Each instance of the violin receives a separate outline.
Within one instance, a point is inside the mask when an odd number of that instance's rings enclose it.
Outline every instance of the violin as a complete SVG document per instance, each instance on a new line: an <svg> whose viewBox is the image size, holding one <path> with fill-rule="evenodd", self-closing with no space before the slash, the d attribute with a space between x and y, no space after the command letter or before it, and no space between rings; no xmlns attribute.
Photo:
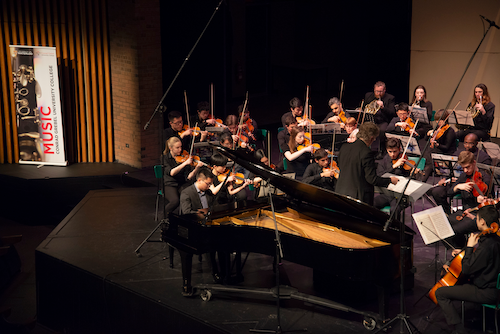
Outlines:
<svg viewBox="0 0 500 334"><path fill-rule="evenodd" d="M487 184L482 181L482 174L478 171L476 171L473 176L471 180L471 178L467 178L465 182L473 182L473 189L472 193L474 197L478 197L479 195L484 196L484 194L487 190L488 188Z"/></svg>
<svg viewBox="0 0 500 334"><path fill-rule="evenodd" d="M229 170L227 170L223 173L218 175L217 177L219 182L224 182L228 176L234 176L235 178L234 183L238 185L241 185L245 181L244 174L240 173L229 172Z"/></svg>
<svg viewBox="0 0 500 334"><path fill-rule="evenodd" d="M462 279L461 275L462 269L462 261L465 254L465 250L462 250L451 262L448 269L447 273L441 278L429 292L429 296L432 301L437 305L437 300L435 295L435 291L439 288L445 286L453 286L457 284ZM492 225L488 228L479 233L480 237L490 234L494 233L498 234L499 226L496 222L490 224ZM494 201L498 201L498 199Z"/></svg>
<svg viewBox="0 0 500 334"><path fill-rule="evenodd" d="M407 155L403 155L405 156L402 156L405 160L404 164L402 166L403 169L407 171L411 171L414 167L415 169L415 161L409 160L408 159ZM392 160L392 163L393 165L397 163L397 161L402 157L395 159Z"/></svg>
<svg viewBox="0 0 500 334"><path fill-rule="evenodd" d="M312 144L313 148L313 153L317 150L321 148L321 147L318 143L308 144L304 143L304 145L300 145L297 147L297 151L299 151L306 148L307 147L311 146Z"/></svg>
<svg viewBox="0 0 500 334"><path fill-rule="evenodd" d="M333 171L333 176L337 179L339 178L340 170L336 162L332 160L329 168L323 168L323 172L329 172Z"/></svg>
<svg viewBox="0 0 500 334"><path fill-rule="evenodd" d="M415 124L410 117L407 117L405 121L403 121L407 124L406 125L404 129L405 131L409 132L414 129L415 129Z"/></svg>
<svg viewBox="0 0 500 334"><path fill-rule="evenodd" d="M200 128L196 126L192 128L189 128L188 125L185 124L182 131L178 132L179 136L183 136L187 131L192 130L192 134L193 136L197 136L201 133L201 129Z"/></svg>
<svg viewBox="0 0 500 334"><path fill-rule="evenodd" d="M197 155L190 156L188 152L184 150L181 154L182 155L177 156L174 158L177 163L180 164L184 163L186 161L191 157L192 157L193 161L191 163L192 166L196 166L201 160L199 156L195 156ZM206 163L202 162L203 165L208 166Z"/></svg>
<svg viewBox="0 0 500 334"><path fill-rule="evenodd" d="M496 198L498 199L486 199L480 204L477 207L469 209L468 212L469 213L475 211L476 211L485 206L490 205L496 205L499 201L500 203L500 198ZM456 219L459 221L463 219L467 214L467 212L463 211L465 212L460 216L456 216Z"/></svg>
<svg viewBox="0 0 500 334"><path fill-rule="evenodd" d="M433 148L434 148L435 145L434 145L436 141L440 139L443 135L449 128L450 126L449 124L445 124L445 125L436 130L433 134L431 141L430 147Z"/></svg>

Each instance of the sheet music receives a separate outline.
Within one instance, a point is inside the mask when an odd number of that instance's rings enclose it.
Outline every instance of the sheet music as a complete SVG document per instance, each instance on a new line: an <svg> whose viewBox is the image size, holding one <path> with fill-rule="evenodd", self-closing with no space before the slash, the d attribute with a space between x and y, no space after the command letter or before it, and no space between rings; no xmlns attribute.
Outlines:
<svg viewBox="0 0 500 334"><path fill-rule="evenodd" d="M454 110L448 110L451 114L448 119L448 123L451 124L456 124L474 126L474 122L472 117L470 113L468 111L464 110L455 110L455 112L452 111Z"/></svg>
<svg viewBox="0 0 500 334"><path fill-rule="evenodd" d="M418 199L432 187L433 185L414 180L410 180L407 189L406 187L405 195L409 196L413 202ZM408 178L402 176L398 176L390 173L386 173L381 177L389 177L393 176L397 177L400 181L395 185L391 184L386 188L397 193L401 193L407 182Z"/></svg>
<svg viewBox="0 0 500 334"><path fill-rule="evenodd" d="M407 153L410 154L421 155L421 152L418 145L417 140L413 137L412 137L408 146ZM386 137L389 138L395 138L401 140L403 147L405 147L406 146L408 142L409 136L406 136L398 135L390 133L386 133Z"/></svg>
<svg viewBox="0 0 500 334"><path fill-rule="evenodd" d="M419 212L412 214L423 240L426 245L453 236L455 234L443 210L442 205L437 207L432 208Z"/></svg>
<svg viewBox="0 0 500 334"><path fill-rule="evenodd" d="M422 124L430 124L427 113L427 109L422 107L414 106L412 109L413 117L417 120Z"/></svg>

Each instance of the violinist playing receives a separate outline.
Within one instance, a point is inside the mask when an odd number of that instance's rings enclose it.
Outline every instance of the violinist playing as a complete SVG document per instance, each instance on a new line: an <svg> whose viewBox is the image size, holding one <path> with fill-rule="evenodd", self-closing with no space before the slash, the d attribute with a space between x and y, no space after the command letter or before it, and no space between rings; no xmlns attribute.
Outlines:
<svg viewBox="0 0 500 334"><path fill-rule="evenodd" d="M339 99L336 97L332 97L328 102L328 104L331 109L331 111L330 111L322 122L323 123L332 123L330 122L338 123L340 124L342 129L344 129L348 118L349 118L349 114L344 111L341 104Z"/></svg>
<svg viewBox="0 0 500 334"><path fill-rule="evenodd" d="M328 153L324 148L320 148L313 154L314 162L307 167L303 175L302 182L314 185L328 190L335 191L335 185L336 179L339 175L339 171L336 164L331 164Z"/></svg>
<svg viewBox="0 0 500 334"><path fill-rule="evenodd" d="M414 132L413 137L418 138L419 134L415 131L415 123L410 116L409 107L407 103L402 102L396 105L396 111L397 117L394 117L389 124L386 131L389 132L401 135L409 135Z"/></svg>
<svg viewBox="0 0 500 334"><path fill-rule="evenodd" d="M242 128L242 132L249 140L251 144L254 144L256 139L255 134L258 129L257 122L251 118L250 117L250 112L247 104L243 117ZM238 114L241 118L243 112L244 104L243 104L238 107Z"/></svg>
<svg viewBox="0 0 500 334"><path fill-rule="evenodd" d="M386 149L387 153L381 161L379 161L377 168L377 175L381 177L386 173L395 174L393 175L408 177L413 169L413 165L408 160L406 156L402 156L402 148L401 141L396 138L388 138L386 142ZM390 205L391 209L391 214L396 208L397 198L394 192L390 191L385 188L380 188L383 192L374 198L374 206L379 209L381 209L386 206Z"/></svg>
<svg viewBox="0 0 500 334"><path fill-rule="evenodd" d="M193 168L194 161L192 157L187 155L189 154L182 149L182 141L177 137L173 136L166 141L166 147L162 155L164 187L164 196L167 203L165 207L165 212L169 213L175 210L179 205L179 195L181 191L189 185L188 181L193 180L199 169L203 164L202 162L197 162ZM182 157L183 152L186 156ZM178 162L182 160L184 162Z"/></svg>
<svg viewBox="0 0 500 334"><path fill-rule="evenodd" d="M218 194L226 177L227 177L226 188L218 197L217 204L224 204L231 203L235 201L241 201L247 198L245 190L245 187L252 183L249 179L244 179L244 175L236 175L236 173L229 173L226 167L228 160L226 157L219 153L214 153L211 158L212 172L214 176L213 183L209 188L214 195Z"/></svg>
<svg viewBox="0 0 500 334"><path fill-rule="evenodd" d="M287 161L287 173L295 173L296 178L300 179L304 173L307 167L310 163L314 149L313 145L304 146L306 142L305 137L305 129L301 126L297 126L291 129L290 138L289 142L285 144L281 148ZM297 149L301 144L304 148L300 150Z"/></svg>
<svg viewBox="0 0 500 334"><path fill-rule="evenodd" d="M486 205L478 210L475 222L476 226L475 230L479 230L482 233L475 233L471 234L467 241L464 251L465 253L461 262L461 274L471 278L467 284L440 287L436 290L435 294L437 301L443 312L448 325L452 327L453 333L469 333L462 324L460 314L452 303L454 300L471 302L479 304L496 304L498 296L498 291L496 287L497 278L500 271L500 237L494 231L498 228L499 218L498 211L494 205ZM454 257L463 250L455 249L452 253Z"/></svg>
<svg viewBox="0 0 500 334"><path fill-rule="evenodd" d="M290 100L289 104L290 108L290 111L282 115L281 119L282 123L282 126L285 127L286 125L285 118L286 120L287 115L291 115L297 119L297 117L301 117L303 116L304 106L303 101L296 97L295 97ZM308 120L305 120L301 122L297 125L304 126L308 126L309 124Z"/></svg>
<svg viewBox="0 0 500 334"><path fill-rule="evenodd" d="M423 157L426 158L426 162L424 170L424 176L421 182L426 182L428 178L433 172L432 158L431 153L434 153L450 155L456 150L456 135L455 131L448 123L449 112L440 109L435 115L435 119L438 120L438 127L435 134L433 130L428 131L425 138L426 142L430 138L430 149L426 150Z"/></svg>
<svg viewBox="0 0 500 334"><path fill-rule="evenodd" d="M458 161L464 171L458 178L456 182L452 184L448 192L448 197L452 198L455 194L461 194L463 209L467 214L467 210L475 207L483 202L486 198L489 179L489 175L485 172L484 179L477 168L474 154L469 151L464 151L459 154ZM451 225L456 235L451 237L449 241L455 248L462 248L465 244L465 234L477 232L477 227L474 221L474 217L470 214L466 215L461 221L456 217L462 215L463 211L459 210L451 215L449 219Z"/></svg>
<svg viewBox="0 0 500 334"><path fill-rule="evenodd" d="M171 111L168 116L170 127L164 130L164 135L165 141L172 137L176 137L181 139L183 148L189 150L190 148L192 135L193 133L192 129L184 129L184 124L183 120L182 115L179 111Z"/></svg>
<svg viewBox="0 0 500 334"><path fill-rule="evenodd" d="M208 135L206 128L208 126L215 126L216 120L213 118L211 118L210 108L210 104L206 101L202 101L197 104L197 115L191 118L191 124L197 124L201 132L200 141L205 141Z"/></svg>
<svg viewBox="0 0 500 334"><path fill-rule="evenodd" d="M235 115L228 115L225 123L226 127L222 133L229 133L233 140L233 144L234 148L240 147L245 148L249 148L250 143L250 139L245 135L243 131L238 131L239 127L239 118ZM233 147L230 148L233 149Z"/></svg>

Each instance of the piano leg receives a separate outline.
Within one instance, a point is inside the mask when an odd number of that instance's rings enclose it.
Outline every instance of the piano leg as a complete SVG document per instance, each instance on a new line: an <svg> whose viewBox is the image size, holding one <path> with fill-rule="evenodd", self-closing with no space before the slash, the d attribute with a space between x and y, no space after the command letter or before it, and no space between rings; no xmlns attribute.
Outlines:
<svg viewBox="0 0 500 334"><path fill-rule="evenodd" d="M185 296L192 296L193 292L192 286L191 284L192 262L193 254L189 253L179 250L180 255L181 259L182 268L183 284L182 295Z"/></svg>
<svg viewBox="0 0 500 334"><path fill-rule="evenodd" d="M389 293L390 289L387 285L381 284L376 284L378 296L379 312L380 319L384 320L389 318L388 317L388 307Z"/></svg>

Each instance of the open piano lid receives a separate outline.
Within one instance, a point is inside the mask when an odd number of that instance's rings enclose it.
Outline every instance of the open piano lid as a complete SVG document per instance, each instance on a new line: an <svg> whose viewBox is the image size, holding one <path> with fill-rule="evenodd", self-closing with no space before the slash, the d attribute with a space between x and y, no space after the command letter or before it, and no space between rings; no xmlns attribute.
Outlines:
<svg viewBox="0 0 500 334"><path fill-rule="evenodd" d="M356 199L292 179L283 176L269 167L256 160L253 155L248 153L244 150L231 150L221 146L213 146L220 153L234 161L251 172L270 182L270 183L290 196L296 199L334 211L342 213L362 220L374 222L383 226L390 216L378 209ZM392 227L398 227L400 222L394 221Z"/></svg>

